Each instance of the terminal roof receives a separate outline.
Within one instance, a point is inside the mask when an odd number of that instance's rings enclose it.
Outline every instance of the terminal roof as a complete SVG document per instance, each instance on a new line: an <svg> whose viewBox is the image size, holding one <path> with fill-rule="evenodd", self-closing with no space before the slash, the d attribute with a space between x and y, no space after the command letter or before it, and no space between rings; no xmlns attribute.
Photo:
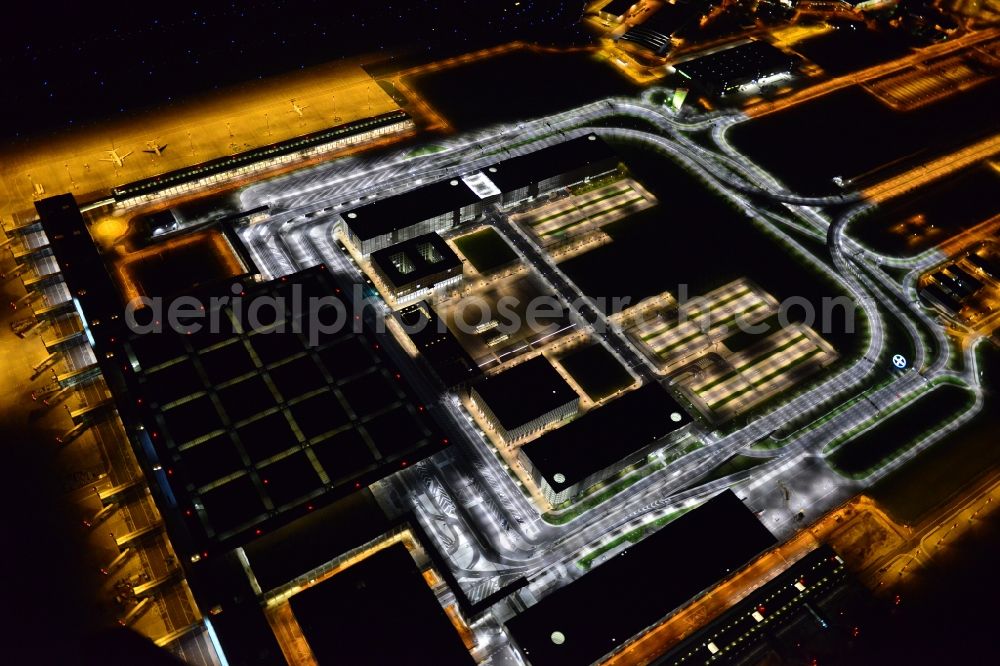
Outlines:
<svg viewBox="0 0 1000 666"><path fill-rule="evenodd" d="M271 532L330 502L439 450L446 442L397 368L367 327L358 332L351 326L332 327L339 313L353 310L327 271L320 266L267 283L244 285L242 298L227 302L206 297L205 329L188 335L169 331L129 335L123 357L130 359L129 388L159 461L169 474L164 480L180 507L186 529L202 547L235 547ZM275 310L271 304L259 309L255 327L251 313L257 301L284 304L286 311L281 321L265 321ZM342 299L338 308L329 299Z"/></svg>
<svg viewBox="0 0 1000 666"><path fill-rule="evenodd" d="M264 593L276 587L283 585L341 555L377 538L390 527L390 523L367 487L323 507L313 510L291 523L271 532L247 545L244 549L256 580Z"/></svg>
<svg viewBox="0 0 1000 666"><path fill-rule="evenodd" d="M617 153L596 134L588 134L519 156L513 157L486 168L484 172L488 178L494 182L501 192L511 192L546 179L582 168L588 165L617 159Z"/></svg>
<svg viewBox="0 0 1000 666"><path fill-rule="evenodd" d="M460 178L454 178L433 183L393 196L386 197L358 207L345 213L343 217L353 233L363 240L368 240L412 225L431 218L457 210L480 201L480 197Z"/></svg>
<svg viewBox="0 0 1000 666"><path fill-rule="evenodd" d="M293 612L316 659L320 664L356 663L362 654L364 663L377 664L430 663L442 666L471 666L475 663L444 610L403 544L397 543L375 553L352 565L326 580L291 597L290 602Z"/></svg>
<svg viewBox="0 0 1000 666"><path fill-rule="evenodd" d="M539 355L496 375L490 376L475 387L484 402L488 405L504 428L510 430L523 425L579 397L543 355Z"/></svg>

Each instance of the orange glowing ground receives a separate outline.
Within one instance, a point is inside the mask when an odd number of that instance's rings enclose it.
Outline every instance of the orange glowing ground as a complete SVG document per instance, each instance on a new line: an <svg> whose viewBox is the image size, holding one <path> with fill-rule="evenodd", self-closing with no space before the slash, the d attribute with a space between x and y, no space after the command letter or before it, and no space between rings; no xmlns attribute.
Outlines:
<svg viewBox="0 0 1000 666"><path fill-rule="evenodd" d="M205 231L184 236L134 252L115 262L113 274L126 301L131 301L141 296L154 297L165 297L211 281L234 277L246 272L246 267L241 263L223 235L217 231Z"/></svg>

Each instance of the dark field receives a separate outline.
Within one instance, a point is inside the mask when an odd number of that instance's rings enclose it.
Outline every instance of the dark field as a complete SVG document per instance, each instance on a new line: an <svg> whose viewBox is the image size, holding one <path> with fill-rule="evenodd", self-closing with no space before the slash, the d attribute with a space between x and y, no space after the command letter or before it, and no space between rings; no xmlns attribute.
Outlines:
<svg viewBox="0 0 1000 666"><path fill-rule="evenodd" d="M597 401L631 385L635 380L615 357L601 344L594 344L573 351L559 359L559 363L574 379L593 401Z"/></svg>
<svg viewBox="0 0 1000 666"><path fill-rule="evenodd" d="M963 231L1000 213L1000 197L995 195L1000 189L1000 173L984 164L977 164L905 196L892 200L865 217L855 220L847 229L848 233L877 251L894 256L906 256L915 255L946 240Z"/></svg>
<svg viewBox="0 0 1000 666"><path fill-rule="evenodd" d="M996 434L1000 429L1000 396L996 389L987 389L983 410L969 423L923 452L906 465L879 482L868 491L896 520L912 525L919 521L931 510L968 486L979 476L995 470L1000 462L1000 449L997 445ZM993 385L1000 380L1000 351L989 345L983 345L980 365L986 384Z"/></svg>
<svg viewBox="0 0 1000 666"><path fill-rule="evenodd" d="M965 145L996 131L996 115L990 111L1000 97L1000 77L962 93L905 113L896 112L859 87L851 87L736 126L729 135L733 144L795 191L805 194L830 194L839 191L832 178L854 179L852 187L863 188Z"/></svg>
<svg viewBox="0 0 1000 666"><path fill-rule="evenodd" d="M862 475L888 457L906 450L927 431L948 420L970 404L973 399L967 390L951 385L944 385L920 397L871 428L840 447L829 459L832 464L848 475Z"/></svg>
<svg viewBox="0 0 1000 666"><path fill-rule="evenodd" d="M876 32L843 28L804 41L795 45L795 51L821 67L828 75L837 76L859 70L891 60L906 54L910 50L907 43L896 31Z"/></svg>
<svg viewBox="0 0 1000 666"><path fill-rule="evenodd" d="M474 129L498 123L529 119L568 109L606 96L634 94L639 90L607 65L584 53L536 53L525 50L519 50L422 75L409 82L428 103L459 130Z"/></svg>

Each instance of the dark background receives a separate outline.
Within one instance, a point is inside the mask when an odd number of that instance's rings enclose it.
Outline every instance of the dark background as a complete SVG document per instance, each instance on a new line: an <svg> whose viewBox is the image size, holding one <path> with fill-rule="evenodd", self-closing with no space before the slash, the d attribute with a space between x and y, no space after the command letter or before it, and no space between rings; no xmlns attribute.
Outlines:
<svg viewBox="0 0 1000 666"><path fill-rule="evenodd" d="M517 39L562 43L579 35L577 24L584 0L498 0L253 0L211 3L176 0L169 2L40 2L19 0L4 7L4 28L0 36L0 73L4 93L0 108L0 139L21 140L34 134L61 130L124 113L158 106L202 92L356 54L403 52L408 59L422 60Z"/></svg>

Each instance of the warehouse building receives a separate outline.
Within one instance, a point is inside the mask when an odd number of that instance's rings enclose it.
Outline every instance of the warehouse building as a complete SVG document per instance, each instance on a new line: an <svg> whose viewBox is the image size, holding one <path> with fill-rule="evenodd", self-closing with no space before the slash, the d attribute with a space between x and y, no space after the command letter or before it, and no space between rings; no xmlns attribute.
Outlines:
<svg viewBox="0 0 1000 666"><path fill-rule="evenodd" d="M760 85L776 78L788 75L796 71L799 62L797 58L764 41L751 41L743 44L682 63L675 66L676 71L708 94L722 96L736 92L748 85Z"/></svg>
<svg viewBox="0 0 1000 666"><path fill-rule="evenodd" d="M370 256L374 279L400 304L425 298L437 289L443 289L461 282L462 273L462 261L437 233L431 232L374 252Z"/></svg>
<svg viewBox="0 0 1000 666"><path fill-rule="evenodd" d="M518 459L549 502L556 505L571 499L597 483L642 460L667 437L685 427L692 419L662 386L654 383L646 385L589 412L571 423L547 433L522 447L518 453Z"/></svg>
<svg viewBox="0 0 1000 666"><path fill-rule="evenodd" d="M508 445L559 420L576 415L579 405L579 397L543 355L539 355L510 369L487 378L471 389L471 399L484 417Z"/></svg>
<svg viewBox="0 0 1000 666"><path fill-rule="evenodd" d="M633 44L657 56L665 56L672 50L675 40L674 35L681 29L691 25L697 26L702 14L710 8L705 0L678 0L677 2L661 4L652 15L647 17L640 23L631 27L618 40Z"/></svg>

